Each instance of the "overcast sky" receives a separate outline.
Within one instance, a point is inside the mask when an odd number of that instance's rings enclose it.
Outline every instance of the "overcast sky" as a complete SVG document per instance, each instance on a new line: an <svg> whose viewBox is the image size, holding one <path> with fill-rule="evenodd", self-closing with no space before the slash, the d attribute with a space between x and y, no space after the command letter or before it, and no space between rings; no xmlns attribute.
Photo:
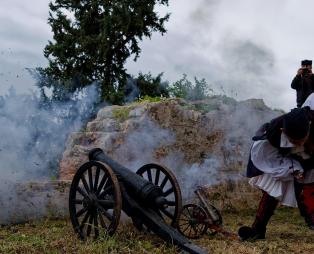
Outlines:
<svg viewBox="0 0 314 254"><path fill-rule="evenodd" d="M267 0L239 0L235 1L227 0L169 0L170 5L167 9L163 8L162 12L167 11L171 13L170 21L166 24L168 31L163 37L155 33L151 40L146 40L141 43L142 52L137 62L127 61L127 68L130 74L136 74L141 71L145 73L151 71L154 75L164 71L164 79L171 81L179 80L185 72L191 80L195 76L199 78L204 78L216 91L230 95L238 99L255 98L261 98L270 106L287 110L295 106L295 91L290 88L291 80L295 74L301 59L314 59L314 49L313 16L314 2L309 0L283 0L279 1ZM5 94L9 87L14 86L18 92L25 92L34 88L34 82L24 68L45 67L47 62L42 53L47 41L53 37L47 22L49 0L1 0L0 17L0 95Z"/></svg>

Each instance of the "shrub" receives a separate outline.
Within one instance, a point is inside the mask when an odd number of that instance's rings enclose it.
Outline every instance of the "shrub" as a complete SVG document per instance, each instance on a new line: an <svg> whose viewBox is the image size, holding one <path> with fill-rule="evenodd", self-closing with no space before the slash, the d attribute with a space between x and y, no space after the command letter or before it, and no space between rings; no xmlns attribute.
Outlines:
<svg viewBox="0 0 314 254"><path fill-rule="evenodd" d="M207 98L213 91L209 86L204 78L199 80L195 76L194 79L194 84L190 81L187 79L187 75L183 73L183 77L179 80L173 83L169 88L169 92L172 97L176 97L185 99L190 100L201 100Z"/></svg>

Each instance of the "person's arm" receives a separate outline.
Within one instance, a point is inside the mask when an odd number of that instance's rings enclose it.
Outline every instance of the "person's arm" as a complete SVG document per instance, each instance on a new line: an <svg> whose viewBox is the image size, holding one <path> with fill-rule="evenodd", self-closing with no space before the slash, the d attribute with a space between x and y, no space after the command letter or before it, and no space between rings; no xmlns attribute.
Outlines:
<svg viewBox="0 0 314 254"><path fill-rule="evenodd" d="M296 75L293 80L291 84L291 88L294 89L298 90L302 88L302 80L303 68L299 68Z"/></svg>
<svg viewBox="0 0 314 254"><path fill-rule="evenodd" d="M296 75L292 81L291 86L292 89L296 89L297 90L301 88L301 75Z"/></svg>
<svg viewBox="0 0 314 254"><path fill-rule="evenodd" d="M259 170L267 174L272 175L270 176L279 180L289 180L293 179L293 174L301 175L304 171L301 165L297 160L293 159L289 156L283 156L278 149L271 145L268 140L263 140L259 141L255 141L252 146L250 153L251 159L254 166Z"/></svg>

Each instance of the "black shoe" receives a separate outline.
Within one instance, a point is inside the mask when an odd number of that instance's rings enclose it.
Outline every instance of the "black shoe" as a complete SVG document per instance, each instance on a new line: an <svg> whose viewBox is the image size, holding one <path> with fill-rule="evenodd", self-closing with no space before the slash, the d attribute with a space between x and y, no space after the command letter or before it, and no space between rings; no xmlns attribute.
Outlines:
<svg viewBox="0 0 314 254"><path fill-rule="evenodd" d="M313 214L309 216L305 216L305 222L307 223L308 227L310 230L314 230L314 214Z"/></svg>
<svg viewBox="0 0 314 254"><path fill-rule="evenodd" d="M242 226L244 227L240 227L238 231L238 234L242 241L252 241L260 239L265 239L265 231L261 232L258 231L254 228L246 226Z"/></svg>
<svg viewBox="0 0 314 254"><path fill-rule="evenodd" d="M314 230L314 224L308 224L308 228L311 230Z"/></svg>

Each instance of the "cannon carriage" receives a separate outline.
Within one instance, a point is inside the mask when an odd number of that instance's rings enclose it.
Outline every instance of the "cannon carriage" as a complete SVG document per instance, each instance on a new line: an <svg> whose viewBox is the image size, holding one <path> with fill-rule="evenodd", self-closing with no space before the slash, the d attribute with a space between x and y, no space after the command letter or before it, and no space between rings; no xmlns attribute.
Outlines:
<svg viewBox="0 0 314 254"><path fill-rule="evenodd" d="M197 239L201 237L206 234L210 235L214 235L218 233L222 235L226 238L233 240L238 240L238 235L224 229L222 216L219 210L210 202L205 197L204 189L202 187L198 187L194 192L198 200L197 204L193 203L185 204L182 209L179 215L177 228L180 233L186 237L190 239Z"/></svg>
<svg viewBox="0 0 314 254"><path fill-rule="evenodd" d="M143 166L135 173L121 165L104 154L101 149L95 148L89 154L89 161L84 164L79 168L74 177L71 185L69 197L69 208L71 221L74 229L81 239L92 238L96 238L102 234L113 235L118 226L122 209L131 219L136 228L140 230L144 227L153 232L163 239L190 253L208 253L192 243L179 232L176 230L178 221L182 208L182 199L179 185L173 173L168 169L160 165L151 163Z"/></svg>

